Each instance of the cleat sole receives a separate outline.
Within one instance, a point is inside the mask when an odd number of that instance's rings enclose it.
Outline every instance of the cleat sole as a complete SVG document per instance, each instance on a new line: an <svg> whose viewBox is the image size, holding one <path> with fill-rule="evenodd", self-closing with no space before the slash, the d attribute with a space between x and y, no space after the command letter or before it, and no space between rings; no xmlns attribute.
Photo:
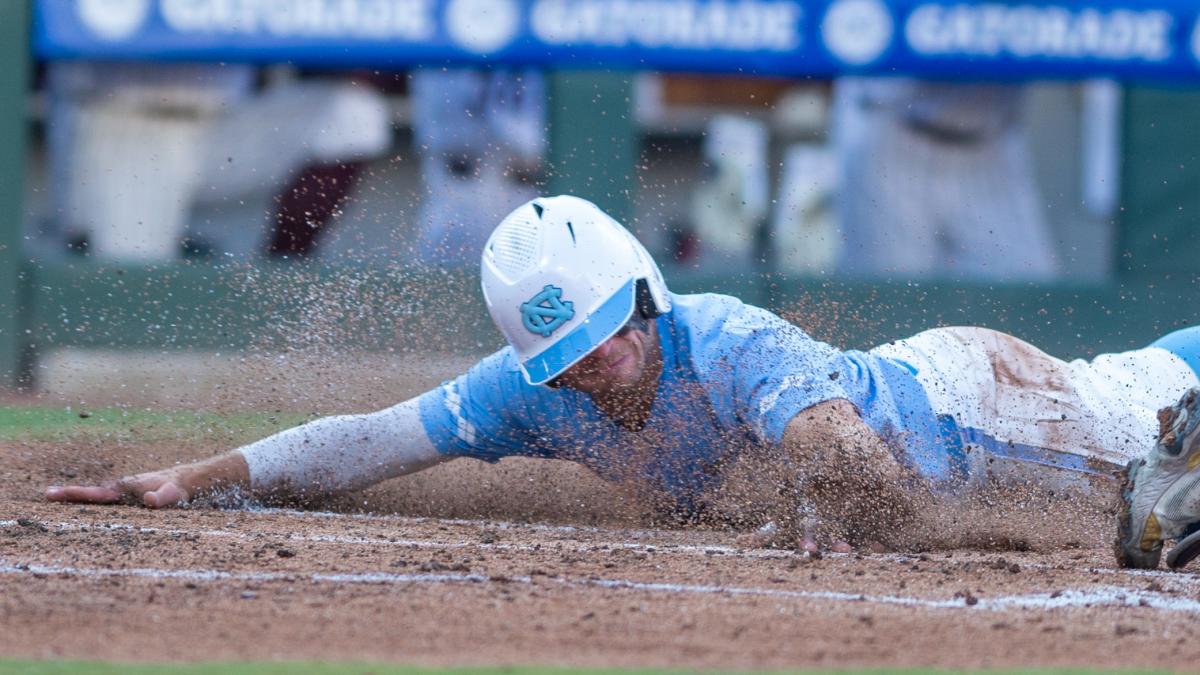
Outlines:
<svg viewBox="0 0 1200 675"><path fill-rule="evenodd" d="M1140 541L1132 541L1132 526L1131 519L1132 495L1137 466L1141 460L1132 460L1121 473L1121 483L1120 492L1121 506L1118 518L1118 531L1114 546L1114 553L1118 566L1123 568L1152 569L1157 568L1162 554L1161 542L1155 547L1148 551L1141 549Z"/></svg>

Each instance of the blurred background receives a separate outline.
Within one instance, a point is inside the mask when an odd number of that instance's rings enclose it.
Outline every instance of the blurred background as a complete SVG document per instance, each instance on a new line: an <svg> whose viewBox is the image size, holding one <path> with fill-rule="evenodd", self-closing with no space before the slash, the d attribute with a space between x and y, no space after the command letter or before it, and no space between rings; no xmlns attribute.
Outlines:
<svg viewBox="0 0 1200 675"><path fill-rule="evenodd" d="M674 291L726 291L785 314L817 336L847 347L867 347L937 325L971 323L1007 330L1065 357L1138 346L1177 326L1200 321L1200 234L1194 216L1200 201L1200 136L1193 128L1200 101L1200 11L1189 2L941 2L914 0L294 0L8 0L0 11L0 267L0 370L9 386L35 387L57 377L46 368L62 350L141 350L160 354L351 349L474 356L501 344L482 309L474 276L481 244L502 215L537 194L570 192L590 199L626 223L657 257Z"/></svg>

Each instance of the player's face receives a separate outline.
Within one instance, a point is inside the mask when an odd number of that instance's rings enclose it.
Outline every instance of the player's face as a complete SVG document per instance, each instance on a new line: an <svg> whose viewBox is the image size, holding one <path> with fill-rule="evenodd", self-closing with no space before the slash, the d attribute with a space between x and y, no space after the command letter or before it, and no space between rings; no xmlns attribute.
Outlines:
<svg viewBox="0 0 1200 675"><path fill-rule="evenodd" d="M653 321L640 327L633 323L626 325L615 335L604 342L586 357L559 377L560 384L593 395L610 394L642 384L645 379L652 374L649 367L657 353L654 348L657 333Z"/></svg>

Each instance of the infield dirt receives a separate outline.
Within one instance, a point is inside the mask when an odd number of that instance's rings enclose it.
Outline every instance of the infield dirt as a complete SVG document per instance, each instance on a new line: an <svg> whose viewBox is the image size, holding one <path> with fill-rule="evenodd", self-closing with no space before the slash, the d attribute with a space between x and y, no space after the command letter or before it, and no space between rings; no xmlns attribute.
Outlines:
<svg viewBox="0 0 1200 675"><path fill-rule="evenodd" d="M616 490L573 464L508 459L493 467L464 459L305 511L222 510L209 506L154 512L135 507L55 505L40 500L46 484L90 482L215 453L220 439L145 442L125 436L56 443L44 441L0 442L0 656L151 661L285 659L392 661L420 664L540 664L758 669L878 666L990 667L1053 666L1191 670L1199 660L1200 577L1190 573L1118 571L1112 567L1110 522L1105 503L1074 504L1015 497L946 519L941 534L909 552L808 555L791 551L740 547L741 533L718 529L664 529L648 520Z"/></svg>
<svg viewBox="0 0 1200 675"><path fill-rule="evenodd" d="M5 447L0 522L1 652L6 656L127 660L299 659L399 661L424 664L545 664L735 668L890 666L990 667L1032 665L1191 669L1200 657L1195 628L1200 609L1200 579L1190 574L1115 572L1103 535L1072 548L1031 551L933 550L922 553L807 556L788 551L737 548L736 532L632 529L628 516L606 512L606 486L568 465L512 460L495 467L450 464L433 476L398 480L335 506L346 511L365 506L376 513L425 513L445 519L281 511L251 512L201 508L156 512L125 506L59 506L39 502L38 489L65 476L83 481L196 455L202 448L155 445L56 447L42 442ZM526 522L448 519L483 514ZM570 495L535 485L574 485ZM454 484L474 488L449 494Z"/></svg>

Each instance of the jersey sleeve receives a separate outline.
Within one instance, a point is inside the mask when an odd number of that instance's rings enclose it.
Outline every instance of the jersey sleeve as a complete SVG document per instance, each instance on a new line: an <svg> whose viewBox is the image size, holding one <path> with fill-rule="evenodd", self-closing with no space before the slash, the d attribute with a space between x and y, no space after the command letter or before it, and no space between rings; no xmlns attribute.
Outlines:
<svg viewBox="0 0 1200 675"><path fill-rule="evenodd" d="M720 298L717 307L710 308L708 321L700 321L692 336L693 365L699 378L705 382L719 419L748 426L762 443L779 444L787 425L796 414L814 405L830 400L849 398L841 382L842 359L840 351L825 343L813 339L798 327L765 310L744 304L732 298Z"/></svg>
<svg viewBox="0 0 1200 675"><path fill-rule="evenodd" d="M420 396L420 416L427 434L439 452L448 456L473 458L494 462L506 456L517 455L545 457L550 455L524 412L533 405L537 393L523 380L515 359L506 349L484 359L464 374Z"/></svg>

